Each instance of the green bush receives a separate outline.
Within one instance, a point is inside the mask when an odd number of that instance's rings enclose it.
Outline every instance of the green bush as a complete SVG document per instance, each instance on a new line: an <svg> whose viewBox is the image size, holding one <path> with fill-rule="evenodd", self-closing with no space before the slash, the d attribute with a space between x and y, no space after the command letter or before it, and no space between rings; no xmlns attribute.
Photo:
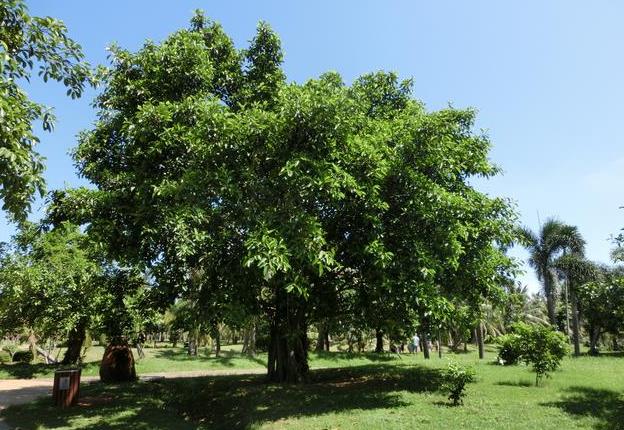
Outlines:
<svg viewBox="0 0 624 430"><path fill-rule="evenodd" d="M474 382L476 373L472 368L459 365L458 363L450 362L444 376L444 381L443 386L449 393L448 399L452 401L455 406L463 403L463 398L465 395L465 388L468 383Z"/></svg>
<svg viewBox="0 0 624 430"><path fill-rule="evenodd" d="M519 334L512 333L497 337L496 341L499 350L498 355L498 363L505 365L512 365L516 364L521 360L522 352Z"/></svg>
<svg viewBox="0 0 624 430"><path fill-rule="evenodd" d="M11 356L8 352L4 351L0 351L0 363L2 363L2 364L11 362Z"/></svg>
<svg viewBox="0 0 624 430"><path fill-rule="evenodd" d="M13 356L13 362L26 363L31 363L33 360L33 355L31 351L29 350L25 350L27 351L17 351Z"/></svg>
<svg viewBox="0 0 624 430"><path fill-rule="evenodd" d="M550 327L539 325L532 325L524 323L516 323L512 329L512 334L501 341L505 343L506 347L505 351L509 354L510 358L517 357L516 361L520 360L527 364L532 366L533 370L536 374L536 380L535 385L537 386L543 377L550 377L549 373L555 370L559 367L562 360L569 350L567 338L561 333L556 331ZM501 357L500 351L498 356Z"/></svg>

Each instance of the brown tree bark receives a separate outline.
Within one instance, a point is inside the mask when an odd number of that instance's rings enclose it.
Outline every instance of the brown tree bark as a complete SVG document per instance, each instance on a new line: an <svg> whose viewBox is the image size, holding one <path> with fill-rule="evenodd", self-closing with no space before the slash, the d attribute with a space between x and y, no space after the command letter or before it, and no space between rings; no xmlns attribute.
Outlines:
<svg viewBox="0 0 624 430"><path fill-rule="evenodd" d="M221 336L218 324L219 323L215 322L212 325L211 332L211 336L213 339L213 346L215 350L215 353L216 357L220 357L221 343Z"/></svg>
<svg viewBox="0 0 624 430"><path fill-rule="evenodd" d="M305 301L301 298L293 296L288 296L286 292L278 290L270 331L270 338L268 356L268 379L272 382L298 383L307 381L309 372L308 359L308 348L307 327L305 307Z"/></svg>
<svg viewBox="0 0 624 430"><path fill-rule="evenodd" d="M421 338L423 354L425 359L430 359L430 358L429 337L426 331L423 331Z"/></svg>
<svg viewBox="0 0 624 430"><path fill-rule="evenodd" d="M483 359L484 357L484 346L483 331L483 327L482 323L479 323L479 324L475 330L476 330L476 339L478 346L479 355L479 359Z"/></svg>
<svg viewBox="0 0 624 430"><path fill-rule="evenodd" d="M570 291L572 310L572 325L574 352L575 357L580 355L580 334L579 321L578 300L573 290Z"/></svg>
<svg viewBox="0 0 624 430"><path fill-rule="evenodd" d="M77 364L80 359L82 346L85 340L86 336L86 325L84 321L79 321L77 325L70 332L68 336L67 347L61 364L66 365L70 365Z"/></svg>
<svg viewBox="0 0 624 430"><path fill-rule="evenodd" d="M318 335L315 350L317 352L321 352L325 350L325 339L326 333L325 324L321 323L320 322L317 326L318 330Z"/></svg>
<svg viewBox="0 0 624 430"><path fill-rule="evenodd" d="M380 329L376 329L375 336L376 334L376 343L375 352L378 353L383 353L384 351L383 338L383 333Z"/></svg>

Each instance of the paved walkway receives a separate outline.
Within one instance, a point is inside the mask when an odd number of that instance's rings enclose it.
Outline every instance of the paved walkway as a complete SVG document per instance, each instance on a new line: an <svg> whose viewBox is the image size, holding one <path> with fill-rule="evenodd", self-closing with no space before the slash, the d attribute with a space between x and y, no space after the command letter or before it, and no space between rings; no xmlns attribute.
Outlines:
<svg viewBox="0 0 624 430"><path fill-rule="evenodd" d="M11 405L23 404L31 402L40 397L51 396L53 383L53 379L47 378L43 379L8 379L0 380L0 411ZM256 374L263 374L267 370L263 368L253 368L249 369L234 369L203 371L164 372L144 374L140 375L140 380L148 380L160 378L188 378L206 376L231 375ZM98 381L99 377L88 376L81 378L81 383L86 383ZM7 430L10 428L0 419L0 430Z"/></svg>

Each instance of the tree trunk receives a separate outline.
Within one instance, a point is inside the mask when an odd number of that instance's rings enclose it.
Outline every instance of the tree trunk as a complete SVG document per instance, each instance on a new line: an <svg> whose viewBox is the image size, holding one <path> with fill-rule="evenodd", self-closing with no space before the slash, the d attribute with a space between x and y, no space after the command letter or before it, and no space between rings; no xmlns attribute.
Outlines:
<svg viewBox="0 0 624 430"><path fill-rule="evenodd" d="M438 330L438 334L437 338L438 344L438 354L439 358L442 358L442 345L441 332L439 328Z"/></svg>
<svg viewBox="0 0 624 430"><path fill-rule="evenodd" d="M580 355L580 337L579 322L578 301L574 290L570 290L570 295L572 307L572 325L574 352L575 357Z"/></svg>
<svg viewBox="0 0 624 430"><path fill-rule="evenodd" d="M190 331L187 337L187 354L190 356L197 356L197 351L199 339L198 340L199 336L191 332Z"/></svg>
<svg viewBox="0 0 624 430"><path fill-rule="evenodd" d="M220 357L221 343L220 331L219 328L218 323L214 322L212 325L211 334L212 339L213 337L213 349L214 347L216 357Z"/></svg>
<svg viewBox="0 0 624 430"><path fill-rule="evenodd" d="M482 323L479 323L479 324L475 330L476 332L476 338L478 347L479 355L479 359L483 359L484 357L484 347L483 332L483 328Z"/></svg>
<svg viewBox="0 0 624 430"><path fill-rule="evenodd" d="M424 331L421 337L423 354L425 359L429 359L430 358L429 339L428 335L426 331Z"/></svg>
<svg viewBox="0 0 624 430"><path fill-rule="evenodd" d="M324 342L325 350L329 352L330 350L330 343L329 332L327 329L325 332L325 337Z"/></svg>
<svg viewBox="0 0 624 430"><path fill-rule="evenodd" d="M256 352L256 323L254 322L251 327L249 339L248 341L248 345L247 354L251 356L255 356Z"/></svg>
<svg viewBox="0 0 624 430"><path fill-rule="evenodd" d="M544 284L545 294L547 302L547 308L549 320L551 324L555 327L557 326L556 309L556 304L555 291L554 281L550 272L548 268L544 274Z"/></svg>
<svg viewBox="0 0 624 430"><path fill-rule="evenodd" d="M30 361L35 362L37 358L37 340L38 340L35 334L31 331L29 336L28 339L29 349L31 353L32 360Z"/></svg>
<svg viewBox="0 0 624 430"><path fill-rule="evenodd" d="M383 338L383 333L380 329L376 329L376 334L375 332L376 338L376 343L375 352L378 353L383 353L384 351Z"/></svg>
<svg viewBox="0 0 624 430"><path fill-rule="evenodd" d="M317 341L315 349L316 352L321 352L325 350L325 335L326 333L325 324L321 323L319 323L317 327L318 329L318 334Z"/></svg>
<svg viewBox="0 0 624 430"><path fill-rule="evenodd" d="M270 329L270 338L268 356L268 379L272 382L298 383L307 381L309 372L308 359L308 349L307 326L305 308L305 301L301 298L289 295L284 290L278 290L275 306Z"/></svg>
<svg viewBox="0 0 624 430"><path fill-rule="evenodd" d="M589 331L590 335L590 352L589 350L590 355L598 355L598 351L597 344L600 336L600 332L598 328L592 327L591 326Z"/></svg>
<svg viewBox="0 0 624 430"><path fill-rule="evenodd" d="M67 346L67 350L66 350L61 364L66 365L72 365L78 363L80 359L82 346L85 340L86 336L86 325L83 321L79 321L77 325L70 332L68 337Z"/></svg>

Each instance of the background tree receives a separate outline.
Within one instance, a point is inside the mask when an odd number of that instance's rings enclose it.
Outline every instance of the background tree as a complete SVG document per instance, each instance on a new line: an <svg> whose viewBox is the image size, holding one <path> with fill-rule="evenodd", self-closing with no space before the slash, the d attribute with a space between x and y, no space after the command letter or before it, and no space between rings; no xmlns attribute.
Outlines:
<svg viewBox="0 0 624 430"><path fill-rule="evenodd" d="M572 313L572 337L574 348L574 356L580 355L580 312L578 295L578 291L581 286L596 279L598 275L598 271L595 264L585 259L584 255L578 253L567 254L560 257L553 263L555 267L565 279L569 290Z"/></svg>
<svg viewBox="0 0 624 430"><path fill-rule="evenodd" d="M583 318L589 338L590 348L590 354L598 354L598 344L601 336L607 332L617 337L624 328L624 278L619 269L602 267L596 280L581 285L578 289L578 298Z"/></svg>
<svg viewBox="0 0 624 430"><path fill-rule="evenodd" d="M524 239L525 245L529 251L530 255L528 262L535 269L538 280L542 283L547 303L548 316L551 324L557 326L556 309L557 288L554 265L554 261L564 252L580 252L585 244L576 227L567 225L555 219L548 219L540 229L539 233L535 233L526 227L521 229L521 233Z"/></svg>
<svg viewBox="0 0 624 430"><path fill-rule="evenodd" d="M86 82L95 83L96 78L83 58L80 45L68 37L65 25L60 21L50 17L31 17L23 0L0 0L0 199L10 218L16 220L24 220L36 192L43 196L45 188L43 176L43 158L35 149L38 140L32 126L41 119L44 131L51 131L54 123L54 117L50 109L29 99L27 94L19 85L20 81L29 81L35 68L44 81L53 80L60 82L67 88L67 95L76 98L82 94Z"/></svg>
<svg viewBox="0 0 624 430"><path fill-rule="evenodd" d="M87 331L91 325L100 305L101 293L100 285L94 281L101 268L93 258L88 239L79 230L77 226L65 222L57 228L48 232L42 231L32 224L25 225L13 240L14 252L6 255L0 264L0 326L6 329L25 326L33 329L38 337L44 339L60 335L67 336L67 348L63 360L64 365L78 362Z"/></svg>

